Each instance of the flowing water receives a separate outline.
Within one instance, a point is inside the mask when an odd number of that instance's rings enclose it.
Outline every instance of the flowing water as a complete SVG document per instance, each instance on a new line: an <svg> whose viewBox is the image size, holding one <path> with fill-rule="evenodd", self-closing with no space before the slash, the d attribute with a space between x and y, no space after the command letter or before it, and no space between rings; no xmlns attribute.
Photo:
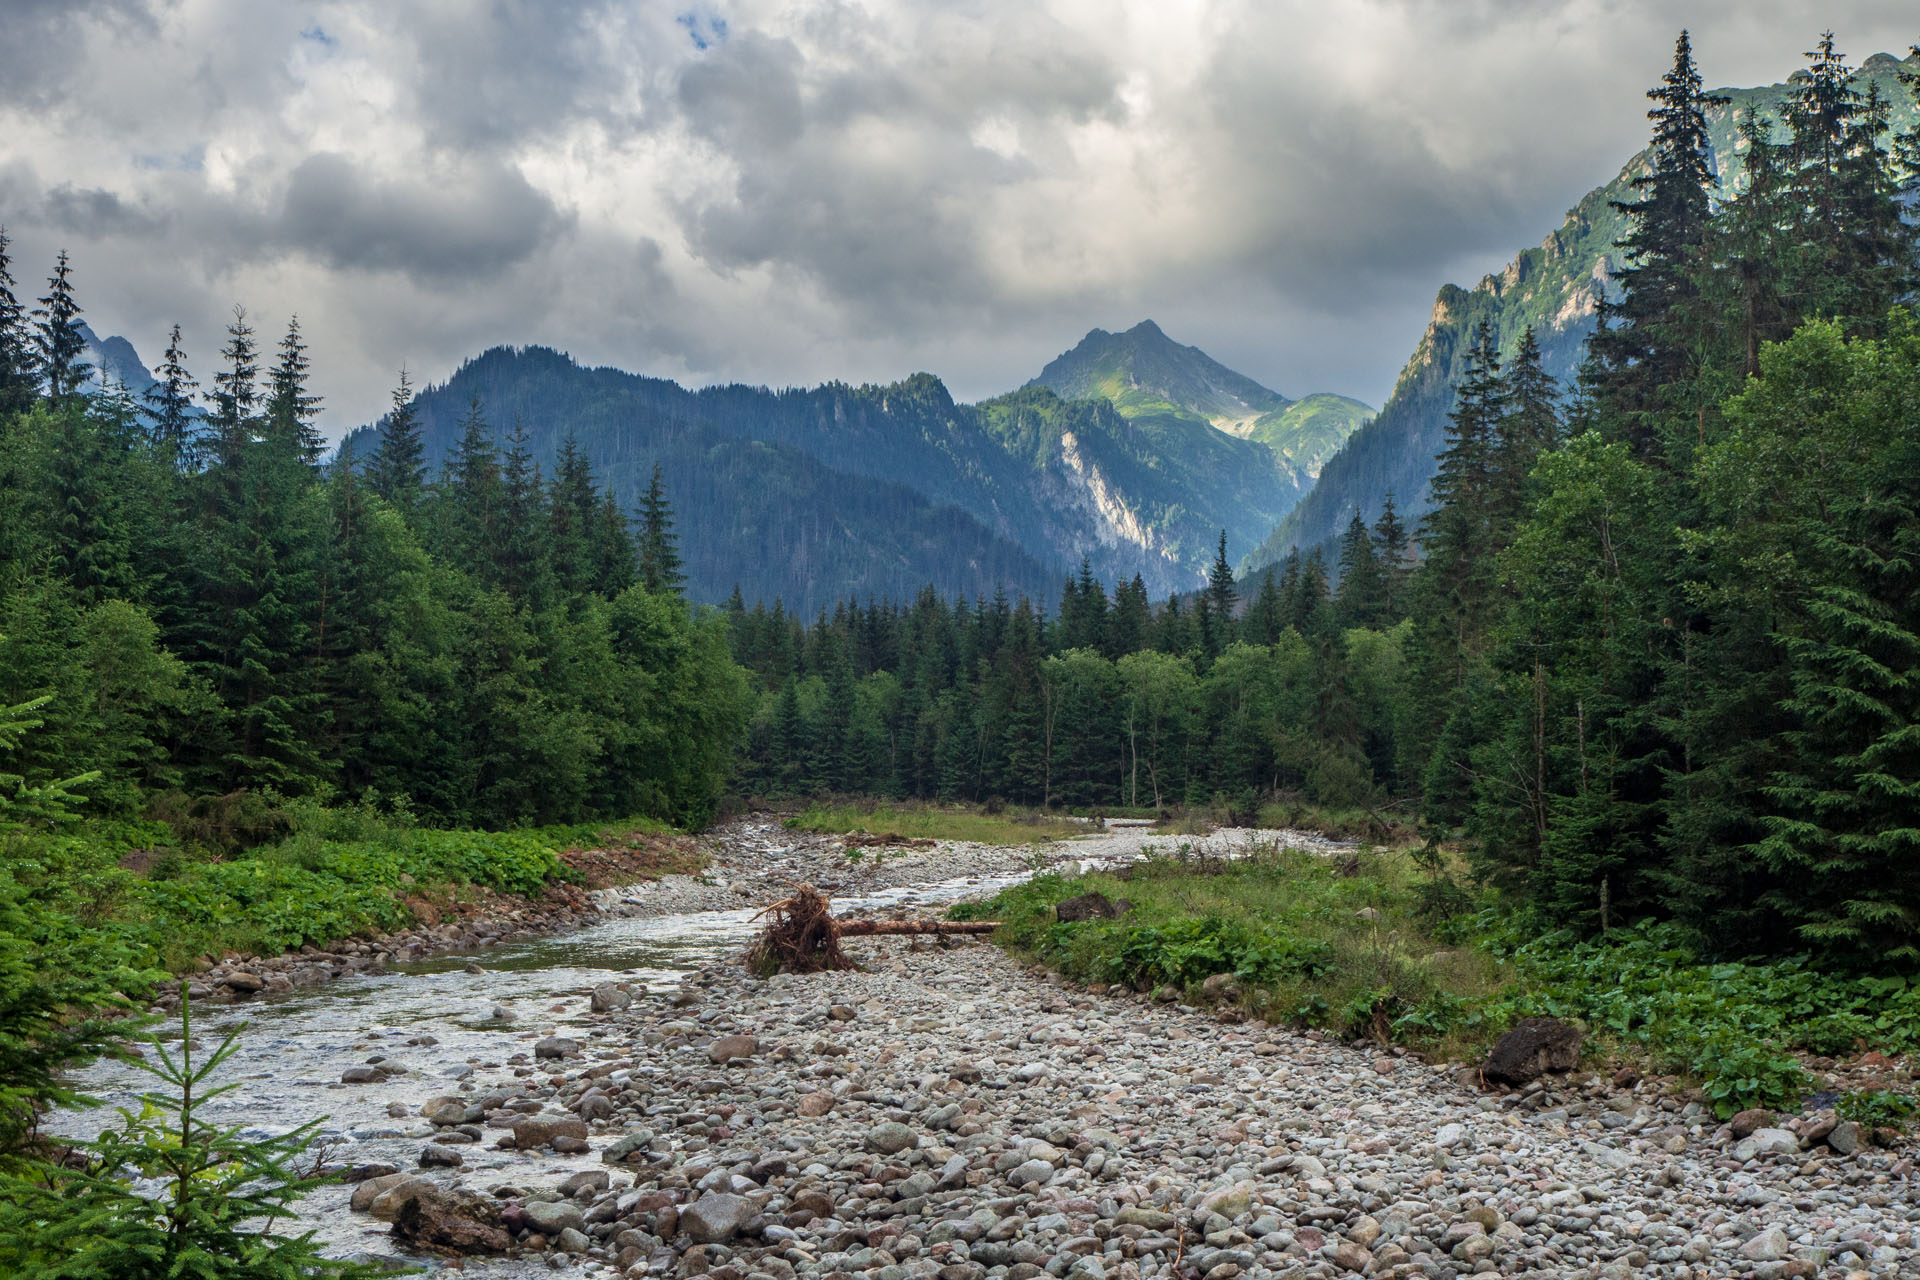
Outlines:
<svg viewBox="0 0 1920 1280"><path fill-rule="evenodd" d="M347 977L270 1000L215 1007L196 1018L194 1041L206 1053L229 1031L247 1028L218 1081L239 1086L206 1106L204 1119L261 1136L282 1133L324 1116L317 1133L331 1162L384 1163L412 1171L429 1130L418 1117L421 1103L472 1082L477 1094L521 1080L509 1058L531 1054L533 1041L549 1034L566 1034L589 1046L614 1034L605 1019L589 1016L585 999L596 985L614 980L655 990L678 985L682 976L738 951L757 931L754 908L649 916L614 916L564 934L391 966L386 972ZM389 1255L386 1224L346 1209L350 1187L322 1187L301 1203L301 1228L313 1228L335 1254ZM990 894L1034 874L1026 869L917 884L834 900L837 913L937 906ZM597 1155L528 1157L479 1145L462 1147L467 1182L481 1190L508 1180L521 1186L556 1181L578 1168L600 1168ZM107 1062L78 1074L78 1083L109 1107L59 1116L54 1129L75 1136L91 1136L117 1120L112 1107L135 1107L152 1079L125 1064ZM1137 859L1140 831L1119 831L1086 840L1081 868ZM341 1073L378 1055L401 1061L410 1070L378 1084L342 1085ZM466 1272L502 1278L548 1272L538 1260L484 1263L469 1259Z"/></svg>

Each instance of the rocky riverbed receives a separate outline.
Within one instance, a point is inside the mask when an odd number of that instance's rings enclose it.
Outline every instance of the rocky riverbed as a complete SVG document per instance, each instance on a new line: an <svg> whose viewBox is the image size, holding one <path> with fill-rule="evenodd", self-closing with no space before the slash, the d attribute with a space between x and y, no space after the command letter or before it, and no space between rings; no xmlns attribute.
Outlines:
<svg viewBox="0 0 1920 1280"><path fill-rule="evenodd" d="M653 959L600 942L604 969L576 947L563 966L518 969L517 1018L474 1013L495 976L445 968L451 986L422 987L431 974L354 977L351 991L400 982L417 1003L383 1005L379 1024L339 1022L325 1058L304 1052L302 1067L336 1071L320 1102L347 1116L384 1115L342 1130L358 1183L314 1197L315 1222L340 1251L433 1258L428 1244L511 1253L463 1258L468 1275L710 1276L717 1280L1118 1280L1260 1276L1875 1276L1920 1275L1910 1161L1813 1117L1743 1117L1739 1133L1657 1082L1574 1075L1499 1094L1412 1059L1122 993L1075 989L1027 968L986 942L863 941L863 971L756 980L729 958L751 930L749 902L803 879L883 896L868 906L914 910L1025 872L1031 852L940 850L852 863L829 842L797 841L765 825L740 828L704 886L721 912L684 902L654 928L705 927ZM1044 851L1054 861L1135 857L1142 834L1125 831Z"/></svg>

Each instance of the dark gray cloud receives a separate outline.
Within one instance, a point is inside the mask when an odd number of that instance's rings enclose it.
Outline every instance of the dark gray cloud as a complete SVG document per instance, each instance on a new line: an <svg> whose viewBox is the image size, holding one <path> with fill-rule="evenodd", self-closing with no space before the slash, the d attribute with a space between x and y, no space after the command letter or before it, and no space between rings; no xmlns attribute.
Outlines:
<svg viewBox="0 0 1920 1280"><path fill-rule="evenodd" d="M335 269L394 271L431 286L457 279L488 279L525 259L568 225L549 197L531 186L517 170L493 165L467 166L448 172L395 180L369 176L345 155L326 151L305 157L288 178L282 217L271 226L273 248L308 255Z"/></svg>
<svg viewBox="0 0 1920 1280"><path fill-rule="evenodd" d="M1913 0L1840 0L1812 18L1792 0L1270 0L1022 0L485 0L300 0L0 0L0 218L16 238L17 276L35 280L60 247L72 250L89 319L152 354L175 319L204 358L235 301L270 329L300 311L337 432L377 412L399 363L436 378L488 342L547 342L589 359L696 381L738 378L779 384L940 372L964 398L1014 387L1091 327L1122 328L1145 316L1288 394L1331 388L1379 401L1417 337L1441 282L1471 282L1547 232L1586 190L1607 178L1645 139L1643 90L1664 70L1676 28L1689 24L1711 83L1782 80L1827 24L1856 59L1920 39Z"/></svg>

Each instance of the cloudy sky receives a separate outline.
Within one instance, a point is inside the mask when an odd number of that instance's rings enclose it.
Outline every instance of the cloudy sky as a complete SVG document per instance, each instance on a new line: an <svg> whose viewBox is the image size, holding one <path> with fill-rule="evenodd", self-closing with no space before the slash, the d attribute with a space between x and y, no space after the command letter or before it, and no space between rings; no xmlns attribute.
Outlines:
<svg viewBox="0 0 1920 1280"><path fill-rule="evenodd" d="M1824 24L1856 60L1920 40L1913 0L1834 0L1814 14L1799 0L1111 0L315 0L0 0L0 208L23 284L37 285L58 248L72 251L82 305L100 333L124 333L153 362L177 319L203 381L234 303L271 339L296 310L310 338L332 435L376 414L402 363L421 381L438 379L492 343L549 343L583 359L700 383L888 380L928 368L968 400L1017 386L1091 327L1123 328L1144 317L1288 395L1331 389L1380 403L1445 280L1469 283L1551 229L1581 193L1608 178L1645 138L1642 92L1665 68L1677 27L1690 24L1709 84L1783 80Z"/></svg>

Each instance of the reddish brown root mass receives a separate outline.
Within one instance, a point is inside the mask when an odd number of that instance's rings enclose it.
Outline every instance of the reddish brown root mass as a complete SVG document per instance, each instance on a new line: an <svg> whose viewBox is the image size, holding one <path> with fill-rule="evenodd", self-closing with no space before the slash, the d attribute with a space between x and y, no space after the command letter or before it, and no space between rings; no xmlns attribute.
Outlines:
<svg viewBox="0 0 1920 1280"><path fill-rule="evenodd" d="M769 921L747 956L747 968L764 975L776 972L807 973L854 967L838 945L840 938L853 936L967 934L991 933L999 922L976 921L960 922L930 920L865 920L837 921L831 913L828 899L811 884L802 884L791 896L773 904L759 914Z"/></svg>

